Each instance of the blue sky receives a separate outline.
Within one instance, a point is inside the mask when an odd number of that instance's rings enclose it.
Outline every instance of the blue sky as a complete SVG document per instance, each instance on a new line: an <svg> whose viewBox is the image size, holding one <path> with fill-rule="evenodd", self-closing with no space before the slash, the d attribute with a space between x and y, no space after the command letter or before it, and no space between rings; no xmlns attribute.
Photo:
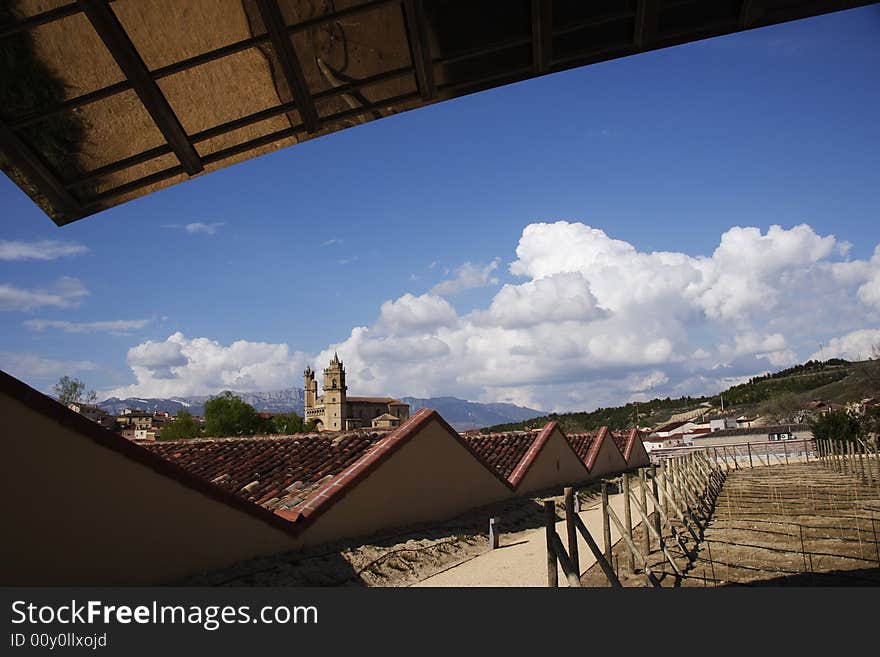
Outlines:
<svg viewBox="0 0 880 657"><path fill-rule="evenodd" d="M872 257L880 239L880 83L880 6L872 6L658 51L535 79L376 121L227 168L57 229L6 177L0 178L0 245L0 367L43 390L67 372L103 392L163 395L300 386L303 365L321 366L334 348L347 363L352 392L421 396L447 394L485 401L513 401L552 410L587 409L645 396L705 392L759 372L808 358L823 344L823 355L863 356L880 337L880 257ZM55 241L53 259L25 258L30 245Z"/></svg>

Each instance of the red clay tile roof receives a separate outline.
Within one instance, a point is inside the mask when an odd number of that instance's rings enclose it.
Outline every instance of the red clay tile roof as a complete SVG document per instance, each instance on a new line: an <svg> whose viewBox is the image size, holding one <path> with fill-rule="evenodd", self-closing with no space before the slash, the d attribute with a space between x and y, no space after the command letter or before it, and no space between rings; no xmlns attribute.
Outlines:
<svg viewBox="0 0 880 657"><path fill-rule="evenodd" d="M626 454L628 443L629 443L630 433L628 432L614 431L616 432L611 432L611 435L615 444L622 455Z"/></svg>
<svg viewBox="0 0 880 657"><path fill-rule="evenodd" d="M402 403L395 399L386 397L384 398L362 397L346 397L346 403L380 403L384 404L397 403Z"/></svg>
<svg viewBox="0 0 880 657"><path fill-rule="evenodd" d="M538 431L500 433L465 437L464 439L471 450L493 469L505 480L509 482L514 471L526 455L539 435Z"/></svg>
<svg viewBox="0 0 880 657"><path fill-rule="evenodd" d="M588 469L592 470L600 448L609 433L608 428L604 426L594 433L589 433L571 434L566 437L570 445L577 455Z"/></svg>
<svg viewBox="0 0 880 657"><path fill-rule="evenodd" d="M305 500L316 488L332 479L355 462L386 434L375 431L353 431L330 434L307 434L278 437L252 437L192 440L154 443L143 447L184 468L189 472L269 510L291 510Z"/></svg>
<svg viewBox="0 0 880 657"><path fill-rule="evenodd" d="M625 461L629 463L630 457L636 441L644 439L644 435L636 428L633 428L628 431L614 433L614 441Z"/></svg>
<svg viewBox="0 0 880 657"><path fill-rule="evenodd" d="M582 462L586 463L588 454L594 442L597 435L596 433L575 433L566 435L570 445Z"/></svg>

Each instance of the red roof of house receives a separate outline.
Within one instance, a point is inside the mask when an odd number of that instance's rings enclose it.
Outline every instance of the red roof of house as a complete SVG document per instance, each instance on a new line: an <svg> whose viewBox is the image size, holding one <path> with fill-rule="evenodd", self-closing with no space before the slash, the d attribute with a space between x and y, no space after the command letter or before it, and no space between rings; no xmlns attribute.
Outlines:
<svg viewBox="0 0 880 657"><path fill-rule="evenodd" d="M332 434L309 434L269 438L251 437L219 439L201 439L155 443L144 447L192 473L269 510L289 510L294 508L322 483L334 477L361 457L365 451L387 434L377 432L355 431Z"/></svg>
<svg viewBox="0 0 880 657"><path fill-rule="evenodd" d="M637 428L633 428L628 431L622 432L613 432L614 441L625 461L629 463L633 448L637 439L642 438L641 432Z"/></svg>
<svg viewBox="0 0 880 657"><path fill-rule="evenodd" d="M538 431L530 431L526 432L499 433L475 436L467 436L465 440L472 451L478 455L504 479L508 480L535 441L538 435Z"/></svg>

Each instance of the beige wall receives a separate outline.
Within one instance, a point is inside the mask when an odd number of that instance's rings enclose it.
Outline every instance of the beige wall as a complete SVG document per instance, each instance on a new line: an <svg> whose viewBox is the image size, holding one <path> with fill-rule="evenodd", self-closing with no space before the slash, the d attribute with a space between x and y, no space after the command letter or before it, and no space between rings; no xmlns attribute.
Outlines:
<svg viewBox="0 0 880 657"><path fill-rule="evenodd" d="M629 468L645 467L650 465L650 458L641 440L637 437L634 442L627 464Z"/></svg>
<svg viewBox="0 0 880 657"><path fill-rule="evenodd" d="M476 460L436 418L395 451L368 476L356 484L348 493L316 519L313 525L304 532L303 539L312 545L343 537L365 536L379 530L418 522L448 519L472 508L512 497L512 491Z"/></svg>
<svg viewBox="0 0 880 657"><path fill-rule="evenodd" d="M589 479L589 472L571 448L557 427L552 432L547 442L537 456L526 473L517 489L517 494L523 494L555 487L580 483Z"/></svg>
<svg viewBox="0 0 880 657"><path fill-rule="evenodd" d="M33 410L5 394L0 394L0 417L4 418L4 447L0 497L4 530L0 546L0 585L126 585L162 583L199 572L216 569L250 557L295 548L295 538L262 520L211 498L95 442Z"/></svg>
<svg viewBox="0 0 880 657"><path fill-rule="evenodd" d="M590 472L592 480L606 475L619 473L627 469L628 467L615 444L610 434L605 437L596 459Z"/></svg>

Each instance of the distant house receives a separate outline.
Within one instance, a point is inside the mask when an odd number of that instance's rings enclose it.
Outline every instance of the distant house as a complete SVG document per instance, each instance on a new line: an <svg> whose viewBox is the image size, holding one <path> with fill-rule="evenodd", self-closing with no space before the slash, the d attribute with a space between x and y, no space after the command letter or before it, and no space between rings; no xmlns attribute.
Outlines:
<svg viewBox="0 0 880 657"><path fill-rule="evenodd" d="M372 428L391 428L399 426L401 422L400 418L389 413L385 413L373 419L371 423Z"/></svg>
<svg viewBox="0 0 880 657"><path fill-rule="evenodd" d="M652 431L649 437L665 438L677 434L683 434L688 433L696 429L698 425L696 423L689 421L678 421L674 422L671 422Z"/></svg>
<svg viewBox="0 0 880 657"><path fill-rule="evenodd" d="M818 416L826 415L834 411L838 411L847 408L843 405L832 402L826 402L817 398L817 400L813 400L807 404L805 410L809 412L811 415Z"/></svg>
<svg viewBox="0 0 880 657"><path fill-rule="evenodd" d="M68 408L94 422L100 423L105 418L110 416L102 409L95 405L82 403L67 403Z"/></svg>
<svg viewBox="0 0 880 657"><path fill-rule="evenodd" d="M144 429L151 427L153 424L153 414L142 411L133 411L127 408L121 416L117 416L116 421L120 424L127 428Z"/></svg>
<svg viewBox="0 0 880 657"><path fill-rule="evenodd" d="M152 428L150 429L134 429L134 435L133 440L138 441L142 441L153 442L157 440L159 436L159 432Z"/></svg>
<svg viewBox="0 0 880 657"><path fill-rule="evenodd" d="M750 428L754 425L758 417L749 418L745 416L741 416L736 419L736 424L737 428Z"/></svg>
<svg viewBox="0 0 880 657"><path fill-rule="evenodd" d="M647 453L658 449L680 446L684 444L681 436L679 435L668 437L664 437L650 436L642 439Z"/></svg>
<svg viewBox="0 0 880 657"><path fill-rule="evenodd" d="M721 418L710 420L710 429L712 432L722 430L737 428L737 419L730 417L726 418Z"/></svg>

